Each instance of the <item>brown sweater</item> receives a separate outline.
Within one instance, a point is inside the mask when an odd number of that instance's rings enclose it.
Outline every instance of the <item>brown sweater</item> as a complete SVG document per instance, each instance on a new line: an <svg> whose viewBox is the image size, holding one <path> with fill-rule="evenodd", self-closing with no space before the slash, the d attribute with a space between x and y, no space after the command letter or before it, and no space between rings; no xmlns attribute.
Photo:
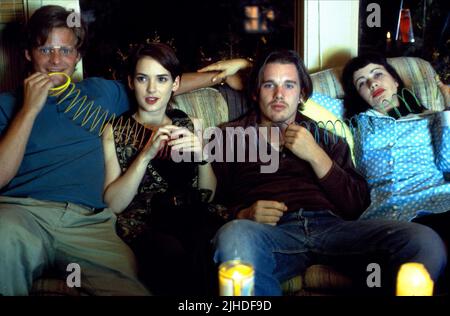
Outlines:
<svg viewBox="0 0 450 316"><path fill-rule="evenodd" d="M237 212L259 200L271 200L283 202L287 205L289 211L295 211L301 208L312 211L328 209L345 219L357 219L370 203L369 191L365 179L355 170L347 143L341 138L335 137L323 129L319 129L318 134L320 138L318 142L333 161L332 169L322 179L318 179L309 163L298 158L288 150L284 149L284 155L279 155L279 169L274 173L260 173L260 166L270 163L254 162L213 162L213 168L218 180L218 184L216 192L216 202L226 205L230 210L231 216L235 217ZM253 126L257 127L258 116L255 112L251 112L241 119L227 124L223 127L244 127ZM313 124L311 120L305 116L298 114L296 118L297 122L306 122ZM325 133L328 133L328 142L324 141ZM248 151L248 142L245 143ZM310 130L314 136L314 130Z"/></svg>

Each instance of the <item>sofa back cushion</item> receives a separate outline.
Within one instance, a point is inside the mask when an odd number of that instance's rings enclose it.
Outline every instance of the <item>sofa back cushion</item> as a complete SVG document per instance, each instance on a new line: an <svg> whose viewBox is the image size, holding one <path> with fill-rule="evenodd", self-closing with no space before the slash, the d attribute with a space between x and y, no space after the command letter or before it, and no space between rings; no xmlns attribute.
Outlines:
<svg viewBox="0 0 450 316"><path fill-rule="evenodd" d="M228 107L221 93L212 88L204 88L172 97L171 106L181 110L193 117L201 119L203 124L203 128L213 127L228 121L229 114L228 113Z"/></svg>
<svg viewBox="0 0 450 316"><path fill-rule="evenodd" d="M311 97L304 105L304 109L300 112L306 116L307 116L316 122L318 127L324 128L332 133L345 139L349 146L352 156L353 161L355 161L353 151L354 145L353 134L350 128L343 119L337 116L325 107L318 103ZM332 138L326 141L336 141ZM309 131L314 135L313 129Z"/></svg>
<svg viewBox="0 0 450 316"><path fill-rule="evenodd" d="M406 87L411 89L416 95L422 104L429 109L437 111L442 111L444 108L444 99L442 94L436 83L435 76L436 78L436 73L430 63L420 58L408 57L389 58L388 61L396 70L404 82Z"/></svg>
<svg viewBox="0 0 450 316"><path fill-rule="evenodd" d="M405 84L405 86L413 91L424 106L435 111L442 111L444 108L444 98L437 85L435 80L436 72L428 61L414 57L396 57L394 58L389 58L388 61L398 73ZM314 91L335 98L342 99L344 95L341 81L342 67L329 69L315 73L311 75Z"/></svg>

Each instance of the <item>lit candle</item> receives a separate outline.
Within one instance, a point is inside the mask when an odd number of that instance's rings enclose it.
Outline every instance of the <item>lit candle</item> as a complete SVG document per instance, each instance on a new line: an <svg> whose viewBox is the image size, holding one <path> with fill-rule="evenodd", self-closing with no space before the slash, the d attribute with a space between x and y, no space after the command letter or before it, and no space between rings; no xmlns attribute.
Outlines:
<svg viewBox="0 0 450 316"><path fill-rule="evenodd" d="M406 263L401 266L397 277L397 281L396 296L432 296L433 292L433 288L434 284L429 275L429 274L423 264L417 263Z"/></svg>
<svg viewBox="0 0 450 316"><path fill-rule="evenodd" d="M234 260L222 263L219 267L219 274L220 296L253 296L254 280L254 272L253 268L250 264L244 263L239 260Z"/></svg>
<svg viewBox="0 0 450 316"><path fill-rule="evenodd" d="M391 51L392 45L391 33L388 31L386 35L386 51L389 52Z"/></svg>

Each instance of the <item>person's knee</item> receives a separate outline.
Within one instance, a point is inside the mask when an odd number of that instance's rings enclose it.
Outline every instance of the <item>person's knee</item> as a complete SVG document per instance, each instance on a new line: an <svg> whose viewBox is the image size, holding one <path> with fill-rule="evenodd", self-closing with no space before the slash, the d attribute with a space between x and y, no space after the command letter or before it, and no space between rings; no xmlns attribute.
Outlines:
<svg viewBox="0 0 450 316"><path fill-rule="evenodd" d="M424 263L428 271L435 281L444 270L447 263L447 251L444 243L438 234L432 229L423 225L414 223L409 232L409 245L416 254L417 259L423 263Z"/></svg>
<svg viewBox="0 0 450 316"><path fill-rule="evenodd" d="M43 242L41 238L39 238L39 232L36 231L35 223L31 223L32 219L22 215L22 212L18 212L14 215L14 211L2 211L0 218L0 252L5 256L9 256L14 253L19 254L19 250L26 247L28 249L33 249L37 251L43 247ZM14 251L11 251L11 247L14 247Z"/></svg>
<svg viewBox="0 0 450 316"><path fill-rule="evenodd" d="M444 256L445 258L446 254L445 246L443 242L438 233L429 227L419 224L414 224L414 227L411 233L412 239L419 248L425 251L429 251L431 256L433 254L435 255Z"/></svg>
<svg viewBox="0 0 450 316"><path fill-rule="evenodd" d="M218 255L225 257L233 256L238 257L247 257L248 253L252 249L255 242L260 237L258 223L248 220L234 220L223 226L217 233L214 239L214 246L216 250L216 260Z"/></svg>
<svg viewBox="0 0 450 316"><path fill-rule="evenodd" d="M248 220L233 220L222 227L217 233L215 239L215 244L245 243L250 241L254 238L257 238L258 232L258 223Z"/></svg>

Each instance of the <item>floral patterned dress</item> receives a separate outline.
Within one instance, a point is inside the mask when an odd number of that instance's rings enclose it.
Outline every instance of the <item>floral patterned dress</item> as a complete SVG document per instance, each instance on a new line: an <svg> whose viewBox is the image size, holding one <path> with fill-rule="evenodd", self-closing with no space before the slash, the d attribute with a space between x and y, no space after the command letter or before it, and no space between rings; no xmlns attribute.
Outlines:
<svg viewBox="0 0 450 316"><path fill-rule="evenodd" d="M117 226L117 230L118 234L125 242L129 243L149 229L151 224L150 217L152 211L151 202L155 194L167 192L170 187L173 190L188 190L193 188L197 188L198 180L198 164L185 162L175 163L168 157L159 157L151 161L148 165L144 176L139 186L137 194L130 204L123 212L118 215ZM114 138L117 156L122 172L125 172L132 163L140 151L145 145L152 133L151 129L147 129L135 120L131 114L126 113L117 121L121 123L114 127ZM172 110L167 113L173 125L186 128L193 132L194 128L192 121L185 113L179 110Z"/></svg>

